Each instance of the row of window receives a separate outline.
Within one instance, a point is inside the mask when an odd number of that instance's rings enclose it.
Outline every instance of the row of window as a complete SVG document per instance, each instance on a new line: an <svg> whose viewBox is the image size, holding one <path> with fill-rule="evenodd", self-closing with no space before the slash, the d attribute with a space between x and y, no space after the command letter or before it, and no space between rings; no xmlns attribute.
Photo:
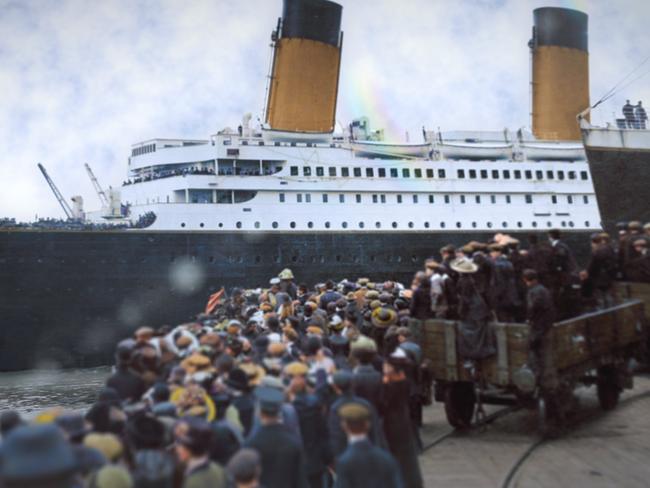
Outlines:
<svg viewBox="0 0 650 488"><path fill-rule="evenodd" d="M456 178L463 179L468 177L470 179L512 179L541 180L545 179L552 180L574 180L578 178L578 172L574 171L554 170L501 170L495 169L491 170L483 169L456 169ZM435 170L430 168L423 170L419 168L402 168L400 173L399 168L392 168L352 167L352 174L349 167L327 167L327 177L351 177L364 177L372 178L376 176L380 178L390 177L395 178L410 178L412 173L414 178L435 178ZM308 177L313 176L324 177L326 168L322 166L317 166L314 173L311 166L303 166L301 175ZM300 168L297 166L290 166L290 176L300 176ZM437 178L442 179L446 178L446 169L437 169ZM588 180L588 171L580 171L579 175L581 180Z"/></svg>
<svg viewBox="0 0 650 488"><path fill-rule="evenodd" d="M376 229L381 229L384 225L394 229L400 228L400 224L394 220L390 225L377 221L373 224ZM576 224L572 221L561 221L559 226L573 228ZM373 226L362 221L357 224L358 229L372 228ZM354 224L349 224L346 220L339 224L343 230L354 226ZM326 221L321 224L322 228L328 229L332 228L332 222ZM486 222L485 226L490 229L498 227L498 223ZM503 221L500 226L505 229L510 228L511 222ZM240 220L235 223L235 229L241 229L245 227ZM262 224L257 220L253 225L254 229L262 229ZM276 220L271 223L271 229L278 229L280 226ZM309 229L315 229L315 222L309 221L306 226ZM432 228L431 222L424 222L423 226L426 230ZM415 228L415 223L411 221L407 223L406 227L411 229ZM295 221L291 221L288 226L292 229L296 229L297 225ZM443 229L447 228L447 223L443 221L439 223L439 228ZM548 220L545 225L550 228L558 225ZM512 227L523 228L524 226L523 222L519 221ZM475 229L479 227L477 222L475 221L470 224L471 228ZM463 222L456 222L455 227L459 229L463 228ZM536 229L540 224L536 221L532 221L531 226ZM585 227L590 227L590 221L584 221ZM180 224L181 228L185 228L186 224L184 222ZM223 228L224 224L220 222L217 227ZM206 224L200 223L200 228L204 228Z"/></svg>
<svg viewBox="0 0 650 488"><path fill-rule="evenodd" d="M411 194L411 201L416 204L421 202L427 202L433 205L436 201L434 194L428 194L421 199L419 194ZM312 203L312 194L295 193L295 199L296 203ZM387 199L386 194L371 194L372 203L386 203ZM473 200L475 204L487 203L488 199L488 195L473 195ZM566 204L572 204L577 203L580 199L580 195L566 195ZM472 200L471 196L459 195L458 198L459 203L465 204ZM524 198L526 204L533 204L533 195L527 193ZM329 203L330 198L329 194L323 193L321 196L322 203ZM355 203L363 203L364 199L362 194L355 194ZM404 202L404 196L398 193L395 197L396 203L400 204ZM450 204L452 200L452 195L442 195L445 204ZM489 201L492 205L497 203L497 195L489 195ZM346 199L346 194L338 194L338 199L339 203L345 203ZM285 193L279 193L279 202L285 203L287 198ZM507 205L512 203L512 195L505 195L504 200ZM558 204L559 200L558 195L551 195L551 203ZM589 204L589 195L581 195L583 204Z"/></svg>
<svg viewBox="0 0 650 488"><path fill-rule="evenodd" d="M143 145L143 146L135 148L132 149L132 156L137 156L148 153L155 152L156 146L153 142L152 144Z"/></svg>
<svg viewBox="0 0 650 488"><path fill-rule="evenodd" d="M558 170L555 172L552 170L522 170L504 170L500 171L495 169L489 171L485 169L478 170L474 169L467 170L463 169L457 169L457 178L462 179L466 178L466 174L471 179L477 179L480 175L480 179L500 179L500 174L503 179L522 179L533 180L531 179L541 180L545 178L549 180L557 179L560 180L570 179L568 180L576 180L578 176L577 171L568 171ZM588 171L580 171L580 179L584 180L588 180Z"/></svg>

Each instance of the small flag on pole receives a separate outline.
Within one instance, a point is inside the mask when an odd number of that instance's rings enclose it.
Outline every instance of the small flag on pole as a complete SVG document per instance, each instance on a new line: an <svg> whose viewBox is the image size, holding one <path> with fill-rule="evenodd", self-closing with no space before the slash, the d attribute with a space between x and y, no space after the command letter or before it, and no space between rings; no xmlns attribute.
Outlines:
<svg viewBox="0 0 650 488"><path fill-rule="evenodd" d="M211 314L214 310L220 303L223 296L226 290L222 287L221 289L210 296L208 301L206 305L205 314Z"/></svg>

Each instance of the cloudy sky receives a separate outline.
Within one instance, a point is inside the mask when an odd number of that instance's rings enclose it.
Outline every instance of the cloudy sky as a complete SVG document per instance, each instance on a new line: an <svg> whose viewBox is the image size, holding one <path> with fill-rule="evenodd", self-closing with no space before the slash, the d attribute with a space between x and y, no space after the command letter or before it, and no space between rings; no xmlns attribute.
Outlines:
<svg viewBox="0 0 650 488"><path fill-rule="evenodd" d="M261 114L270 59L269 36L281 11L281 0L103 0L0 0L0 215L31 221L35 215L59 217L63 214L35 165L42 161L65 196L83 195L88 210L100 206L82 165L89 162L103 186L118 185L124 178L131 143L155 137L205 138L226 126L237 127L243 113ZM529 126L529 54L527 46L531 31L533 9L542 6L564 6L589 13L591 94L593 102L650 54L647 38L650 21L650 1L638 0L342 0L345 37L337 119L344 125L353 117L368 115L374 127L385 127L391 136L403 140L407 131L416 139L421 127L452 129L497 129ZM602 106L595 115L594 121L612 120L626 97L650 101L650 74ZM641 71L650 69L649 61Z"/></svg>

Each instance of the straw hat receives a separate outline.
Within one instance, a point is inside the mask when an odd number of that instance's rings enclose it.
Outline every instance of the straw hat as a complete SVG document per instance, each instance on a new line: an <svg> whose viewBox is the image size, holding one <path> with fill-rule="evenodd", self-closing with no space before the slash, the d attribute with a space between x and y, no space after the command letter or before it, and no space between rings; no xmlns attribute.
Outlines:
<svg viewBox="0 0 650 488"><path fill-rule="evenodd" d="M373 310L371 317L371 321L376 327L384 329L388 327L397 323L397 313L393 309L382 307L380 307Z"/></svg>
<svg viewBox="0 0 650 488"><path fill-rule="evenodd" d="M467 274L474 273L478 270L478 266L469 259L464 257L453 260L450 264L451 269L459 273Z"/></svg>
<svg viewBox="0 0 650 488"><path fill-rule="evenodd" d="M279 273L278 278L280 278L280 280L290 280L294 279L294 276L291 269L287 268L285 268Z"/></svg>

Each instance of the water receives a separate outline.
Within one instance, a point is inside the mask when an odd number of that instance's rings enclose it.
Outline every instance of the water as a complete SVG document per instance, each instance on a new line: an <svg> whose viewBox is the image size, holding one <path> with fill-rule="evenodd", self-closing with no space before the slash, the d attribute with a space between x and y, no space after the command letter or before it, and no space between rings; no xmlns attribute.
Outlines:
<svg viewBox="0 0 650 488"><path fill-rule="evenodd" d="M110 373L110 367L61 370L35 370L6 373L0 373L0 411L14 409L27 416L33 415L41 411L56 407L61 407L66 410L79 411L84 411L93 403L98 391L104 384Z"/></svg>

